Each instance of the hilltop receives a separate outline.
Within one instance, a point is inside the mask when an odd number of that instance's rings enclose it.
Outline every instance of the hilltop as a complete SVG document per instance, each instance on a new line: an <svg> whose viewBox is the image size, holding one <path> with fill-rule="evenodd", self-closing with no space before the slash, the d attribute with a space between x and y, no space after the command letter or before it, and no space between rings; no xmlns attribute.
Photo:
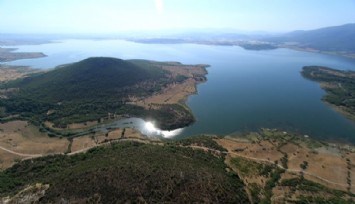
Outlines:
<svg viewBox="0 0 355 204"><path fill-rule="evenodd" d="M40 99L50 103L62 103L86 100L103 100L97 97L105 97L105 101L109 98L121 98L127 95L123 90L124 87L130 87L141 82L148 81L162 80L165 74L164 70L154 67L138 66L131 62L113 58L96 57L94 58L89 58L79 62L59 67L53 70L40 75L25 78L8 85L11 87L18 87L22 96L36 100ZM142 92L145 87L138 87L133 94L145 94L140 92ZM155 86L164 85L162 83ZM153 84L151 87L155 88Z"/></svg>

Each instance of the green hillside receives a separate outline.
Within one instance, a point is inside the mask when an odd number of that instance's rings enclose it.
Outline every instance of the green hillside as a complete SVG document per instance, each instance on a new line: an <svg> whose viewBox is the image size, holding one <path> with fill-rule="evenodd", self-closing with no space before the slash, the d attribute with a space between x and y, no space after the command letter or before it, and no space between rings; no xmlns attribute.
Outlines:
<svg viewBox="0 0 355 204"><path fill-rule="evenodd" d="M224 157L219 157L203 151L174 145L156 145L133 142L121 142L105 147L91 149L88 153L71 156L57 155L24 161L0 173L0 195L3 196L15 193L29 184L41 183L50 185L40 203L57 203L62 201L86 203L213 203L249 203L243 184L236 174L226 171L227 167L224 162Z"/></svg>
<svg viewBox="0 0 355 204"><path fill-rule="evenodd" d="M23 118L28 119L35 123L39 124L44 121L48 120L54 123L58 127L66 127L68 123L82 122L93 120L97 120L105 116L109 113L122 114L131 116L156 119L158 123L157 125L165 129L172 129L190 124L194 120L191 114L186 108L182 108L178 105L164 105L161 109L149 110L134 105L126 104L129 97L142 97L149 96L159 91L170 83L174 82L169 75L169 72L162 69L158 62L154 62L142 60L125 60L103 57L94 57L75 63L61 66L51 71L22 79L5 84L1 88L12 88L14 91L8 93L6 100L0 98L0 107L3 107L8 115L19 115ZM175 120L180 117L180 121Z"/></svg>
<svg viewBox="0 0 355 204"><path fill-rule="evenodd" d="M19 87L21 90L21 95L28 98L45 102L51 102L55 103L62 102L66 103L67 102L87 100L100 100L99 97L111 98L124 97L126 94L122 88L131 86L140 82L152 80L158 80L164 78L164 71L156 67L150 67L138 66L132 62L119 59L99 57L97 58L89 58L85 60L55 69L54 70L37 76L26 78L20 81L15 82L10 86ZM141 87L135 90L134 94L144 94L141 89L145 87Z"/></svg>

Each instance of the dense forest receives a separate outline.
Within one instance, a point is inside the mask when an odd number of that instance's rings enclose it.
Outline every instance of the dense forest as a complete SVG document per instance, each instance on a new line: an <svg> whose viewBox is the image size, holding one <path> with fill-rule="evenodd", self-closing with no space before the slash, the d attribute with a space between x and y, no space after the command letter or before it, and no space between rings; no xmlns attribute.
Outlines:
<svg viewBox="0 0 355 204"><path fill-rule="evenodd" d="M242 181L235 173L226 171L227 166L224 162L224 157L218 157L203 151L171 144L159 145L145 144L134 142L120 142L107 147L100 147L89 150L88 153L77 154L72 156L60 155L50 156L21 162L10 168L0 173L0 195L4 196L16 192L30 184L42 183L51 185L39 203L56 203L66 201L70 203L117 203L160 203L249 203Z"/></svg>

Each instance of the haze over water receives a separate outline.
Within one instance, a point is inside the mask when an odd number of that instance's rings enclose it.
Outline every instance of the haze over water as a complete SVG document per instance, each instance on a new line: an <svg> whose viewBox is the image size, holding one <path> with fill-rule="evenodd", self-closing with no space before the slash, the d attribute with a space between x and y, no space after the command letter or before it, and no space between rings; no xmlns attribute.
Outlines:
<svg viewBox="0 0 355 204"><path fill-rule="evenodd" d="M83 40L67 40L62 42L38 45L15 46L21 48L17 51L29 51L42 52L49 56L44 58L14 61L6 64L21 65L29 65L35 68L51 68L59 65L78 61L93 56L108 56L126 59L145 59L163 61L177 61L187 64L208 64L212 66L208 70L208 82L198 85L198 95L190 96L187 102L197 120L195 124L184 129L179 137L184 137L199 134L216 134L223 135L241 131L255 130L264 127L296 131L314 137L335 140L349 141L355 144L355 123L349 120L321 101L322 97L325 93L317 83L304 79L300 73L303 66L312 65L321 65L343 70L355 70L355 60L334 56L303 52L286 49L279 49L267 51L248 51L238 47L197 45L191 44L144 44L115 40L103 40L99 41Z"/></svg>

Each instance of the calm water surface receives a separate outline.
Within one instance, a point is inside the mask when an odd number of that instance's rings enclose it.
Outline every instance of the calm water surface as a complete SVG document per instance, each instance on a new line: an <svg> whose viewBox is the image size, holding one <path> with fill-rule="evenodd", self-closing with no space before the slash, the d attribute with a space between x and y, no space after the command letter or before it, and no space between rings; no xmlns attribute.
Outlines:
<svg viewBox="0 0 355 204"><path fill-rule="evenodd" d="M20 51L40 51L49 56L44 58L13 61L6 64L21 65L29 65L35 68L48 69L58 65L77 61L94 56L108 56L126 59L144 59L168 61L176 61L192 64L205 63L210 65L207 83L198 85L198 95L190 96L187 101L188 106L192 109L197 121L194 125L178 131L179 137L184 137L197 134L214 134L223 135L243 131L254 130L261 127L278 128L300 132L314 137L334 140L349 141L355 144L355 123L347 119L322 102L321 98L325 93L317 83L305 79L299 74L304 65L321 65L344 70L355 70L355 60L334 56L303 52L286 49L280 49L268 51L248 51L238 47L216 46L185 44L164 45L156 44L142 44L117 40L104 40L100 41L84 40L65 40L57 43L37 45L17 46Z"/></svg>

